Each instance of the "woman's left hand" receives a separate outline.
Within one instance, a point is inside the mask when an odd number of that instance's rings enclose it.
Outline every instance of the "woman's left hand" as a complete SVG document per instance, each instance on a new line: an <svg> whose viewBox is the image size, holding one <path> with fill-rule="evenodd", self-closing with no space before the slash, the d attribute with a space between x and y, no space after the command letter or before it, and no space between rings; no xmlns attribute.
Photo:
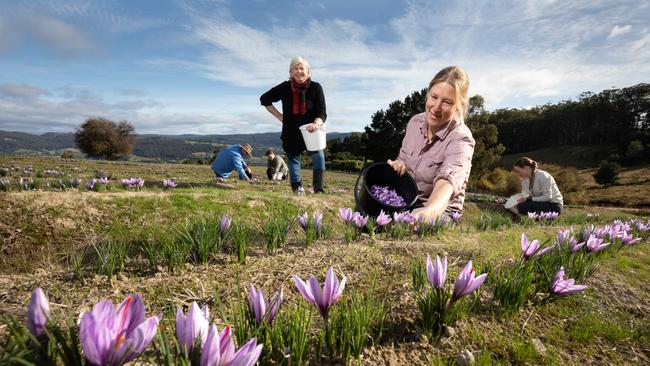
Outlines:
<svg viewBox="0 0 650 366"><path fill-rule="evenodd" d="M306 129L308 132L313 132L317 130L320 126L316 123L315 122L310 124L306 127Z"/></svg>

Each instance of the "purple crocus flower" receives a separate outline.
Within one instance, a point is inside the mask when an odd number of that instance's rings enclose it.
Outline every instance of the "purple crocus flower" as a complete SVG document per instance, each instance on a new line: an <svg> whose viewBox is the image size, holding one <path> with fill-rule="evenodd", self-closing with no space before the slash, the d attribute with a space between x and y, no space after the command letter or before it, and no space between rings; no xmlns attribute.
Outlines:
<svg viewBox="0 0 650 366"><path fill-rule="evenodd" d="M458 211L454 211L451 215L451 220L452 218L453 222L457 223L461 220L462 216L462 213Z"/></svg>
<svg viewBox="0 0 650 366"><path fill-rule="evenodd" d="M97 182L105 186L106 185L109 183L109 178L105 177L101 177L97 179Z"/></svg>
<svg viewBox="0 0 650 366"><path fill-rule="evenodd" d="M632 234L630 234L628 235L626 231L623 231L620 237L622 243L626 245L631 245L641 241L641 238L634 238Z"/></svg>
<svg viewBox="0 0 650 366"><path fill-rule="evenodd" d="M303 214L298 216L297 220L302 229L306 231L308 227L308 222L309 220L308 213L305 211Z"/></svg>
<svg viewBox="0 0 650 366"><path fill-rule="evenodd" d="M523 257L527 259L531 257L539 249L540 245L538 241L539 240L535 240L529 241L529 240L525 233L522 233L521 238L521 246Z"/></svg>
<svg viewBox="0 0 650 366"><path fill-rule="evenodd" d="M231 225L232 219L231 217L227 215L223 215L220 221L220 233L223 234L229 229Z"/></svg>
<svg viewBox="0 0 650 366"><path fill-rule="evenodd" d="M314 218L314 223L316 230L317 237L320 238L322 235L322 222L323 214L319 212L314 212L313 216Z"/></svg>
<svg viewBox="0 0 650 366"><path fill-rule="evenodd" d="M271 324L279 309L283 301L283 292L282 288L276 293L270 303L267 300L262 289L258 290L252 285L249 291L249 302L251 310L255 316L257 324L261 324L265 320L270 324Z"/></svg>
<svg viewBox="0 0 650 366"><path fill-rule="evenodd" d="M80 340L86 359L94 365L121 365L134 359L145 350L155 336L160 319L157 315L145 319L144 305L139 295L135 294L127 297L118 307L116 311L112 303L107 300L102 300L94 306L91 312L85 312L82 317L80 325Z"/></svg>
<svg viewBox="0 0 650 366"><path fill-rule="evenodd" d="M89 190L93 190L97 181L95 178L91 178L86 184L86 188Z"/></svg>
<svg viewBox="0 0 650 366"><path fill-rule="evenodd" d="M395 223L403 223L410 224L415 223L418 219L418 217L407 211L399 213L397 213L397 212L393 214L393 219Z"/></svg>
<svg viewBox="0 0 650 366"><path fill-rule="evenodd" d="M605 225L605 226L599 228L595 228L592 233L596 238L601 239L608 235L610 231L610 227L609 225Z"/></svg>
<svg viewBox="0 0 650 366"><path fill-rule="evenodd" d="M549 246L540 250L534 255L539 256L540 256L552 250L553 248L553 246Z"/></svg>
<svg viewBox="0 0 650 366"><path fill-rule="evenodd" d="M610 245L610 243L603 243L603 239L599 238L598 238L594 235L590 235L586 243L587 250L590 252L598 252L604 249Z"/></svg>
<svg viewBox="0 0 650 366"><path fill-rule="evenodd" d="M564 230L559 230L556 237L556 243L559 245L563 243L568 240L569 237L571 233L572 232L568 229Z"/></svg>
<svg viewBox="0 0 650 366"><path fill-rule="evenodd" d="M255 365L262 351L263 345L257 343L257 338L252 338L236 351L230 326L226 326L223 331L219 333L216 326L212 325L209 330L208 336L205 345L202 349L200 361L200 366L251 366Z"/></svg>
<svg viewBox="0 0 650 366"><path fill-rule="evenodd" d="M636 226L638 231L646 231L650 230L650 219L647 224L646 222L645 225L642 220L637 220L635 223Z"/></svg>
<svg viewBox="0 0 650 366"><path fill-rule="evenodd" d="M575 237L571 237L571 238L569 241L569 247L571 252L574 253L578 252L585 244L585 242L578 243L576 238Z"/></svg>
<svg viewBox="0 0 650 366"><path fill-rule="evenodd" d="M399 208L407 206L405 201L403 197L396 192L395 190L388 187L373 185L371 188L371 194L375 197L381 202L386 205Z"/></svg>
<svg viewBox="0 0 650 366"><path fill-rule="evenodd" d="M382 209L380 212L380 213L377 218L376 223L379 227L385 226L385 225L389 224L392 220Z"/></svg>
<svg viewBox="0 0 650 366"><path fill-rule="evenodd" d="M346 224L350 224L354 218L352 209L350 208L339 208L339 212L340 216L342 219Z"/></svg>
<svg viewBox="0 0 650 366"><path fill-rule="evenodd" d="M431 286L436 289L442 289L444 290L447 271L447 257L445 256L442 261L440 259L438 255L436 255L435 264L433 264L429 255L427 255L426 271L428 280Z"/></svg>
<svg viewBox="0 0 650 366"><path fill-rule="evenodd" d="M566 296L580 292L586 289L588 287L584 285L575 285L575 279L565 279L563 266L557 273L555 277L554 281L551 286L551 293L558 296Z"/></svg>
<svg viewBox="0 0 650 366"><path fill-rule="evenodd" d="M459 274L456 279L454 287L454 290L451 301L452 303L457 300L461 297L469 294L476 290L485 280L488 274L484 273L475 278L475 273L474 269L472 265L472 261L470 260Z"/></svg>
<svg viewBox="0 0 650 366"><path fill-rule="evenodd" d="M358 229L361 229L366 225L369 218L369 216L363 216L360 214L356 215L355 215L353 220L355 225Z"/></svg>
<svg viewBox="0 0 650 366"><path fill-rule="evenodd" d="M338 301L344 289L347 280L344 275L340 283L332 267L330 267L327 273L325 282L322 290L318 280L314 276L310 276L308 284L301 280L298 276L294 275L292 277L296 286L302 295L309 304L316 305L321 315L325 321L327 321L329 308Z"/></svg>
<svg viewBox="0 0 650 366"><path fill-rule="evenodd" d="M163 187L168 188L175 188L177 187L177 183L172 180L174 179L163 179Z"/></svg>
<svg viewBox="0 0 650 366"><path fill-rule="evenodd" d="M42 289L39 287L33 291L28 307L28 327L31 333L36 337L40 337L44 334L45 328L50 317L50 310L49 303Z"/></svg>
<svg viewBox="0 0 650 366"><path fill-rule="evenodd" d="M82 182L81 178L77 178L79 177L75 178L71 181L73 187L78 187L81 183Z"/></svg>
<svg viewBox="0 0 650 366"><path fill-rule="evenodd" d="M527 216L531 219L536 220L540 217L539 216L536 212L528 212Z"/></svg>
<svg viewBox="0 0 650 366"><path fill-rule="evenodd" d="M176 335L179 345L190 355L194 346L199 338L202 346L206 341L208 335L209 325L209 308L205 305L201 310L196 302L192 302L190 309L186 316L179 305L177 308L176 321Z"/></svg>

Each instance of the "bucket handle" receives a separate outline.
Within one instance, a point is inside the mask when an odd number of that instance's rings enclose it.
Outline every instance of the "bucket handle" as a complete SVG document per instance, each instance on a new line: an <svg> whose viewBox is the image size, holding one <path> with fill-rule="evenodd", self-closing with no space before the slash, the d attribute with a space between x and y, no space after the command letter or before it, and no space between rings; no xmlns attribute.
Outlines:
<svg viewBox="0 0 650 366"><path fill-rule="evenodd" d="M354 189L354 193L355 203L358 208L359 206L359 202L358 187L360 179L363 175L365 172L367 168L363 168L365 169L362 169L357 178Z"/></svg>

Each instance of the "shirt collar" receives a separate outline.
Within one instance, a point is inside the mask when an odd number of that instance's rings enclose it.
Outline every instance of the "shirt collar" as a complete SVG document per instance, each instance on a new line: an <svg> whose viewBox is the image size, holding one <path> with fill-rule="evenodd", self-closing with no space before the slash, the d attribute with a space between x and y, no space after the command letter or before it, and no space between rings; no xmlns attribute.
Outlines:
<svg viewBox="0 0 650 366"><path fill-rule="evenodd" d="M437 137L438 137L439 140L444 140L448 135L458 124L455 120L452 120L442 129L435 134L433 135ZM427 136L427 126L426 117L424 117L420 122L420 132L426 140Z"/></svg>

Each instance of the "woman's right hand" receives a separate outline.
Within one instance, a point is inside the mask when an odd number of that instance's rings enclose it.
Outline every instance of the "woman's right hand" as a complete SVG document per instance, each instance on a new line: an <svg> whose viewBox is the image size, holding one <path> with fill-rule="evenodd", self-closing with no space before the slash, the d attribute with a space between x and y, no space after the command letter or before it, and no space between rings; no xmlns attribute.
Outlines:
<svg viewBox="0 0 650 366"><path fill-rule="evenodd" d="M387 162L394 170L398 175L403 176L407 171L406 165L401 161L399 159L395 160L394 161L389 159Z"/></svg>

